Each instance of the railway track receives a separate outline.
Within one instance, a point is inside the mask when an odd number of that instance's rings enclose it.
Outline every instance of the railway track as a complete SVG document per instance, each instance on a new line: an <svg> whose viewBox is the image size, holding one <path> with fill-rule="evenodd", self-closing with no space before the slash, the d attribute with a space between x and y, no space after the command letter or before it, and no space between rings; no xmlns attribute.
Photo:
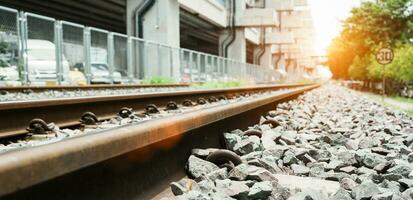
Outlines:
<svg viewBox="0 0 413 200"><path fill-rule="evenodd" d="M76 192L76 198L85 199L95 198L104 199L130 199L132 195L139 194L137 199L148 198L155 195L161 189L154 185L162 185L158 181L170 181L183 174L177 173L182 166L182 162L187 159L187 153L193 145L202 146L219 146L220 134L227 129L240 128L250 125L256 121L248 121L254 118L246 116L260 115L268 111L268 107L295 97L300 94L320 86L312 83L312 85L272 85L243 88L202 90L194 91L181 91L173 93L144 94L68 99L57 99L52 101L42 100L23 102L6 102L0 104L0 112L1 120L9 122L1 124L0 130L1 137L7 137L27 134L26 126L32 118L41 118L47 122L52 122L61 127L80 127L79 119L86 110L96 114L101 122L119 115L119 109L125 106L132 108L137 113L147 113L149 104L159 105L161 110L171 101L179 103L186 101L199 102L200 98L206 100L223 96L229 99L239 99L222 105L213 105L208 107L137 123L128 124L67 139L57 142L30 148L25 148L0 154L0 182L5 183L0 190L0 195L15 193L5 198L23 199L30 197L39 197L53 190L63 190L73 184L84 178L89 179L87 185L97 183L103 187L92 186L91 190ZM115 198L105 192L103 196L96 193L111 185L107 178L112 179L121 183L129 182L133 185L131 190ZM73 194L63 193L68 196L54 197L64 199L74 198ZM116 186L115 191L119 192L127 189L121 189ZM98 180L104 174L104 180Z"/></svg>
<svg viewBox="0 0 413 200"><path fill-rule="evenodd" d="M64 85L60 86L56 85L57 86L2 86L0 87L0 91L7 92L42 92L52 90L63 90L67 91L82 90L87 90L110 89L116 89L145 88L149 88L172 87L187 87L191 85L187 84L160 84L156 85L152 84L120 84L116 85L116 84L112 85L108 84L97 84L95 85L88 85L76 86L68 85L64 86Z"/></svg>
<svg viewBox="0 0 413 200"><path fill-rule="evenodd" d="M185 90L184 91L152 93L115 95L105 96L80 97L70 98L47 99L20 101L0 102L0 121L5 122L0 124L0 138L22 135L27 133L26 129L32 119L39 118L47 122L53 122L60 127L67 127L80 125L80 118L86 112L92 112L101 120L109 119L115 116L121 108L126 106L136 111L144 111L148 105L153 104L159 106L164 106L171 101L178 103L188 100L195 102L200 98L217 97L223 95L229 97L239 95L243 93L251 93L305 86L305 84L288 84L284 85L269 85L239 88L219 89Z"/></svg>

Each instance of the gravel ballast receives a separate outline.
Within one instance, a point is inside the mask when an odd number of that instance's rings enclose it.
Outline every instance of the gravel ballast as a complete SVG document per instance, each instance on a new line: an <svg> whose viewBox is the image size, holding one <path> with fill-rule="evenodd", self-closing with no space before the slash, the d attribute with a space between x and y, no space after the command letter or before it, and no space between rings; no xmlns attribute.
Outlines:
<svg viewBox="0 0 413 200"><path fill-rule="evenodd" d="M232 163L220 164L208 162L207 155L213 153L213 149L195 150L189 159L186 169L189 177L171 184L173 190L181 189L174 193L176 196L164 199L245 199L294 200L354 199L361 200L371 199L390 200L413 199L413 120L404 113L392 110L371 101L357 93L339 86L331 85L325 85L320 88L309 92L290 102L279 104L275 110L271 111L260 119L260 124L251 127L247 130L236 130L224 134L226 148L240 156L242 163L236 166Z"/></svg>

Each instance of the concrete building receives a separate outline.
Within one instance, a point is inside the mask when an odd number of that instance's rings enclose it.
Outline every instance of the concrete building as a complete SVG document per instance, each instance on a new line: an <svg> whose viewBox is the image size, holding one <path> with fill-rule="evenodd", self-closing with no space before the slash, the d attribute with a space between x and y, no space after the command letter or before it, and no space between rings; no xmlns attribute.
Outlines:
<svg viewBox="0 0 413 200"><path fill-rule="evenodd" d="M311 68L315 65L312 58L314 51L312 43L314 35L311 14L306 0L161 0L106 0L78 1L70 0L66 1L52 0L48 1L38 0L22 0L16 1L0 0L0 5L11 7L57 18L71 21L133 36L160 43L229 58L244 62L262 65L264 67L277 69L282 73L303 73L305 68Z"/></svg>

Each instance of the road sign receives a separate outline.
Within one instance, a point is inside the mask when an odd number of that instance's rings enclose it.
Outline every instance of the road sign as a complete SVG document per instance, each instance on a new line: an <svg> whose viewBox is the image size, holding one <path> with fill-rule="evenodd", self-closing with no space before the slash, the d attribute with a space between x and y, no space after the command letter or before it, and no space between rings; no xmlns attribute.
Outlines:
<svg viewBox="0 0 413 200"><path fill-rule="evenodd" d="M384 48L379 49L379 50L376 54L376 59L379 64L383 65L390 64L393 60L394 56L393 52L391 48L384 47Z"/></svg>

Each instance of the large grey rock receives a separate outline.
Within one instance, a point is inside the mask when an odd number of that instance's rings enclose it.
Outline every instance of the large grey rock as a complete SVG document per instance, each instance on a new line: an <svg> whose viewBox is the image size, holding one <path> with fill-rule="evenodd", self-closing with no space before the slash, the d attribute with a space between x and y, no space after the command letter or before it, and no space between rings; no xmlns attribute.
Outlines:
<svg viewBox="0 0 413 200"><path fill-rule="evenodd" d="M300 165L294 164L293 165L292 163L291 168L293 171L295 175L308 175L310 171L310 169L308 167Z"/></svg>
<svg viewBox="0 0 413 200"><path fill-rule="evenodd" d="M355 181L350 178L344 178L340 180L340 186L344 189L348 190L352 190L354 188L358 185Z"/></svg>
<svg viewBox="0 0 413 200"><path fill-rule="evenodd" d="M295 131L287 131L283 132L280 138L289 145L294 145L297 137L297 132Z"/></svg>
<svg viewBox="0 0 413 200"><path fill-rule="evenodd" d="M341 172L328 172L324 174L324 178L327 180L335 181L339 181L343 179L344 178L351 178L351 176L349 174Z"/></svg>
<svg viewBox="0 0 413 200"><path fill-rule="evenodd" d="M378 186L372 182L365 182L361 184L352 189L352 195L356 200L360 200L369 199L375 195L377 195L381 193L381 192Z"/></svg>
<svg viewBox="0 0 413 200"><path fill-rule="evenodd" d="M346 144L345 142L345 147L349 150L357 150L359 147L359 141L357 140L347 140Z"/></svg>
<svg viewBox="0 0 413 200"><path fill-rule="evenodd" d="M245 155L250 153L254 151L258 151L261 150L260 141L260 139L256 136L250 136L243 139L239 142L235 144L234 149L235 152L240 155Z"/></svg>
<svg viewBox="0 0 413 200"><path fill-rule="evenodd" d="M391 167L392 163L391 161L387 161L383 162L377 165L372 169L376 170L379 173L384 173Z"/></svg>
<svg viewBox="0 0 413 200"><path fill-rule="evenodd" d="M387 170L388 173L391 173L401 175L401 176L408 177L408 176L412 170L412 167L409 165L404 163L401 163L397 164L393 167Z"/></svg>
<svg viewBox="0 0 413 200"><path fill-rule="evenodd" d="M392 181L384 180L384 182L383 180L381 184L380 182L380 187L385 188L390 190L394 193L400 193L401 189L401 187L400 183L396 182L397 181Z"/></svg>
<svg viewBox="0 0 413 200"><path fill-rule="evenodd" d="M203 192L204 193L208 193L214 190L215 189L215 185L214 181L208 180L210 179L207 179L203 180L197 183L199 187L199 190Z"/></svg>
<svg viewBox="0 0 413 200"><path fill-rule="evenodd" d="M393 198L393 193L391 192L386 192L381 194L375 195L370 199L373 200L392 200Z"/></svg>
<svg viewBox="0 0 413 200"><path fill-rule="evenodd" d="M228 174L228 178L234 180L240 181L245 180L248 175L248 165L243 163L234 167Z"/></svg>
<svg viewBox="0 0 413 200"><path fill-rule="evenodd" d="M384 179L388 180L389 181L397 181L403 178L403 176L399 174L395 173L387 173L382 175Z"/></svg>
<svg viewBox="0 0 413 200"><path fill-rule="evenodd" d="M249 166L248 169L248 174L247 178L248 180L263 181L275 181L277 180L272 173L271 173L267 170L266 169L254 166Z"/></svg>
<svg viewBox="0 0 413 200"><path fill-rule="evenodd" d="M247 161L258 158L261 158L262 157L262 153L264 152L261 151L254 151L245 155L242 155L241 158L242 160Z"/></svg>
<svg viewBox="0 0 413 200"><path fill-rule="evenodd" d="M201 176L204 176L212 172L220 169L219 167L212 163L201 159L196 157L196 156L191 155L188 160L187 167L187 168L189 175L195 178L197 178Z"/></svg>
<svg viewBox="0 0 413 200"><path fill-rule="evenodd" d="M387 155L393 151L391 151L382 147L375 147L370 150L374 153L376 153L382 155Z"/></svg>
<svg viewBox="0 0 413 200"><path fill-rule="evenodd" d="M413 188L413 179L407 179L403 178L405 179L399 179L398 181L401 185L406 187L409 188Z"/></svg>
<svg viewBox="0 0 413 200"><path fill-rule="evenodd" d="M378 154L372 153L366 153L363 160L364 167L365 166L369 168L373 168L381 163L382 163L386 161L385 158Z"/></svg>
<svg viewBox="0 0 413 200"><path fill-rule="evenodd" d="M275 159L281 159L286 151L288 150L288 147L283 146L279 145L278 145L274 146L275 147L269 149L265 149L262 154L263 157L270 156L271 156Z"/></svg>
<svg viewBox="0 0 413 200"><path fill-rule="evenodd" d="M406 189L402 194L402 196L403 200L409 200L413 199L413 188L408 188L410 189Z"/></svg>
<svg viewBox="0 0 413 200"><path fill-rule="evenodd" d="M282 171L277 165L275 162L277 162L271 157L264 157L266 158L258 159L260 158L251 160L247 163L250 165L253 165L259 167L261 167L267 170L272 173L282 173Z"/></svg>
<svg viewBox="0 0 413 200"><path fill-rule="evenodd" d="M340 172L344 172L348 174L352 174L356 172L357 168L352 166L346 166L348 167L343 167L339 169Z"/></svg>
<svg viewBox="0 0 413 200"><path fill-rule="evenodd" d="M329 200L328 196L324 193L321 191L310 189L306 189L291 196L288 200Z"/></svg>
<svg viewBox="0 0 413 200"><path fill-rule="evenodd" d="M411 171L408 176L408 178L413 179L413 171Z"/></svg>
<svg viewBox="0 0 413 200"><path fill-rule="evenodd" d="M355 152L353 151L344 151L346 152L341 152L337 154L338 159L347 165L353 165L357 164L357 161L355 157Z"/></svg>
<svg viewBox="0 0 413 200"><path fill-rule="evenodd" d="M309 176L316 177L322 177L324 174L324 164L318 163L316 165L312 165L310 168Z"/></svg>
<svg viewBox="0 0 413 200"><path fill-rule="evenodd" d="M360 149L356 151L355 154L355 158L359 164L362 164L365 156L367 153L371 153L371 150L369 149Z"/></svg>
<svg viewBox="0 0 413 200"><path fill-rule="evenodd" d="M208 194L211 194L209 195L211 198L211 200L219 199L220 200L236 200L236 199L229 196L223 193L219 192L213 192Z"/></svg>
<svg viewBox="0 0 413 200"><path fill-rule="evenodd" d="M262 182L258 182L253 185L250 189L248 196L249 199L265 199L272 194L272 185L270 181L264 181Z"/></svg>
<svg viewBox="0 0 413 200"><path fill-rule="evenodd" d="M220 180L227 179L228 177L227 169L226 168L222 168L217 170L216 170L207 174L206 177L208 179L214 181L217 179L222 179Z"/></svg>
<svg viewBox="0 0 413 200"><path fill-rule="evenodd" d="M271 200L283 200L288 199L291 195L291 190L289 188L281 186L278 182L279 181L273 181L272 184L273 191L272 192L268 199Z"/></svg>
<svg viewBox="0 0 413 200"><path fill-rule="evenodd" d="M228 133L224 133L224 137L227 149L232 150L234 150L235 145L241 141L241 136L237 134Z"/></svg>
<svg viewBox="0 0 413 200"><path fill-rule="evenodd" d="M340 188L331 198L331 199L338 200L352 200L352 198L350 194L351 193L342 188Z"/></svg>
<svg viewBox="0 0 413 200"><path fill-rule="evenodd" d="M290 165L298 162L298 160L295 156L295 154L291 151L286 151L284 155L283 160L284 164Z"/></svg>
<svg viewBox="0 0 413 200"><path fill-rule="evenodd" d="M342 167L346 166L346 164L339 160L331 160L325 167L326 170L337 170Z"/></svg>
<svg viewBox="0 0 413 200"><path fill-rule="evenodd" d="M211 200L208 196L208 195L201 193L203 192L197 191L191 191L183 195L184 197L184 199L189 200Z"/></svg>
<svg viewBox="0 0 413 200"><path fill-rule="evenodd" d="M357 174L361 175L363 174L368 174L366 175L371 174L377 173L376 172L376 171L372 169L367 168L363 166L357 169Z"/></svg>
<svg viewBox="0 0 413 200"><path fill-rule="evenodd" d="M228 179L224 179L226 180L217 180L215 181L216 185L216 189L218 193L219 192L234 198L240 199L244 199L247 198L248 194L250 189L249 188L245 183L237 181L232 181Z"/></svg>
<svg viewBox="0 0 413 200"><path fill-rule="evenodd" d="M200 188L198 184L193 180L191 179L187 179L185 178L177 182L172 182L170 185L172 193L177 196L177 195L181 195L190 191L195 190L200 190Z"/></svg>
<svg viewBox="0 0 413 200"><path fill-rule="evenodd" d="M279 184L284 187L288 188L292 191L297 190L305 191L303 190L311 190L322 191L328 195L332 195L337 192L337 191L340 187L339 183L334 181L328 181L313 177L303 177L288 175L277 174L273 175L277 178Z"/></svg>

